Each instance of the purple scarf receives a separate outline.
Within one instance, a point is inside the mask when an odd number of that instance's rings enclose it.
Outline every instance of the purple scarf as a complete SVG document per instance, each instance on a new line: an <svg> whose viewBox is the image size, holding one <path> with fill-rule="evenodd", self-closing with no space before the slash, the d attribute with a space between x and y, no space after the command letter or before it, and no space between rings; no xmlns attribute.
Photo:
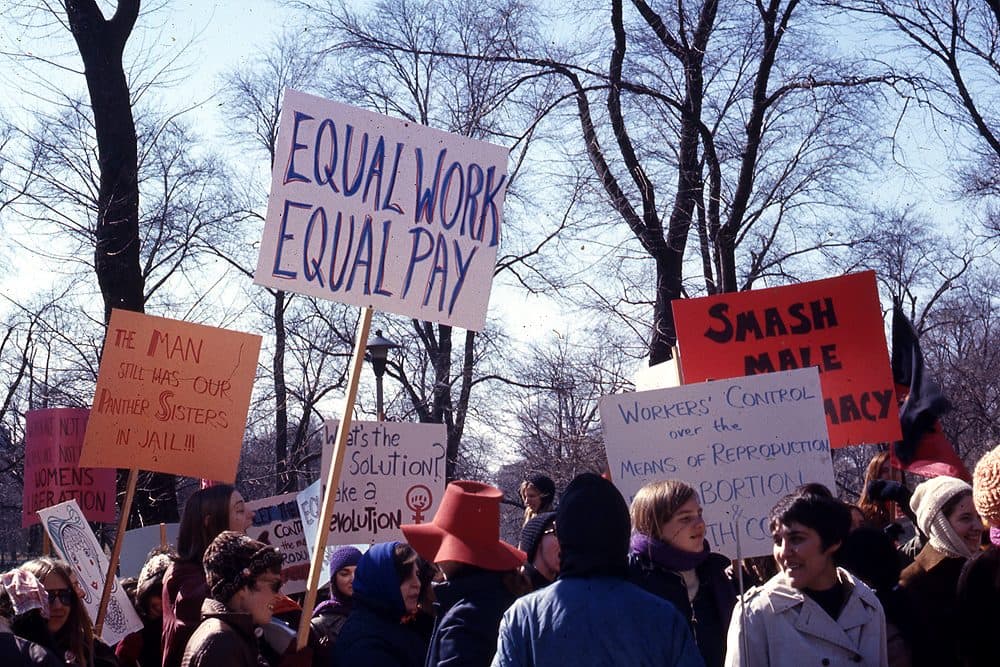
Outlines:
<svg viewBox="0 0 1000 667"><path fill-rule="evenodd" d="M633 553L647 556L653 562L671 571L680 571L693 570L705 562L710 553L709 543L705 540L702 552L695 553L679 549L657 539L640 533L633 532L630 541L630 548Z"/></svg>

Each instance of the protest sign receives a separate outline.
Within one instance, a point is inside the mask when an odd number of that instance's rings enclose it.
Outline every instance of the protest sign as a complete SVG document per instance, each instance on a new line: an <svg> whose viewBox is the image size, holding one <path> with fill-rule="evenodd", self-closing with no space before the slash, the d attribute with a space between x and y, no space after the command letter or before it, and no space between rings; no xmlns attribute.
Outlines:
<svg viewBox="0 0 1000 667"><path fill-rule="evenodd" d="M298 508L295 493L288 493L245 503L247 511L252 513L252 526L245 531L252 538L279 548L284 556L281 575L282 579L282 591L287 594L305 592L310 562L310 550ZM321 580L319 586L326 582Z"/></svg>
<svg viewBox="0 0 1000 667"><path fill-rule="evenodd" d="M330 540L334 544L374 543L404 538L399 526L404 523L423 523L431 520L444 492L447 432L445 425L404 422L355 422L350 425L343 473L335 493L335 512L330 523ZM332 445L338 426L337 420L324 423L325 435L322 463L324 472L329 469Z"/></svg>
<svg viewBox="0 0 1000 667"><path fill-rule="evenodd" d="M155 524L129 530L125 532L119 560L119 572L123 577L128 576L138 577L150 551L161 546L161 524ZM166 535L166 545L176 548L179 523L163 524Z"/></svg>
<svg viewBox="0 0 1000 667"><path fill-rule="evenodd" d="M656 480L677 479L687 482L697 491L705 515L706 535L714 551L737 558L737 535L742 558L770 554L773 543L767 517L775 502L804 483L819 482L834 490L834 477L817 370L810 368L671 388L602 397L599 407L612 479L629 502L643 485Z"/></svg>
<svg viewBox="0 0 1000 667"><path fill-rule="evenodd" d="M80 467L79 462L89 411L81 408L52 408L28 411L25 415L25 451L22 528L38 524L37 510L75 498L87 520L97 522L114 522L116 518L116 473L113 469Z"/></svg>
<svg viewBox="0 0 1000 667"><path fill-rule="evenodd" d="M230 482L235 479L261 340L260 336L114 309L110 321L93 404L80 463L85 465L149 470Z"/></svg>
<svg viewBox="0 0 1000 667"><path fill-rule="evenodd" d="M43 525L58 556L69 564L77 576L79 584L78 588L84 607L92 621L98 617L98 609L109 563L99 543L75 500L71 500L37 511ZM129 634L143 628L143 624L118 581L114 577L100 638L112 647Z"/></svg>
<svg viewBox="0 0 1000 667"><path fill-rule="evenodd" d="M254 281L261 285L479 331L484 324L500 233L507 176L508 149L286 89L279 128L267 214Z"/></svg>
<svg viewBox="0 0 1000 667"><path fill-rule="evenodd" d="M815 366L819 369L831 443L834 447L901 440L900 422L874 273L868 272L788 286L673 301L683 381L689 383Z"/></svg>

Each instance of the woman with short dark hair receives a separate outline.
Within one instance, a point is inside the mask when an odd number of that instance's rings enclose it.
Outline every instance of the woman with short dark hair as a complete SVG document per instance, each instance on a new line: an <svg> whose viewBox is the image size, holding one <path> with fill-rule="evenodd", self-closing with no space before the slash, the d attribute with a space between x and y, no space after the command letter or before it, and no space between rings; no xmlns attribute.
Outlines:
<svg viewBox="0 0 1000 667"><path fill-rule="evenodd" d="M774 540L773 555L781 571L766 583L747 592L733 613L729 629L725 664L730 667L749 665L756 667L800 667L807 656L813 664L834 665L859 664L876 667L887 667L886 628L882 607L874 593L861 581L835 564L834 556L851 529L850 509L827 491L802 488L780 500L770 512L770 526Z"/></svg>

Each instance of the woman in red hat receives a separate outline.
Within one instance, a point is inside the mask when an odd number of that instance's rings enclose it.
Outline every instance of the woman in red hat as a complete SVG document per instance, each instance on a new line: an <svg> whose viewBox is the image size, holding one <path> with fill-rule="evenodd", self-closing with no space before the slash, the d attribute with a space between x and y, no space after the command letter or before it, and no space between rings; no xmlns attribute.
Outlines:
<svg viewBox="0 0 1000 667"><path fill-rule="evenodd" d="M460 659L463 665L488 667L496 651L500 620L506 610L528 587L517 571L526 559L525 553L499 539L499 509L503 494L499 489L478 482L460 481L448 485L440 506L431 523L404 525L402 530L408 542L422 558L438 564L446 580L434 585L437 615L425 665L451 664L452 660Z"/></svg>

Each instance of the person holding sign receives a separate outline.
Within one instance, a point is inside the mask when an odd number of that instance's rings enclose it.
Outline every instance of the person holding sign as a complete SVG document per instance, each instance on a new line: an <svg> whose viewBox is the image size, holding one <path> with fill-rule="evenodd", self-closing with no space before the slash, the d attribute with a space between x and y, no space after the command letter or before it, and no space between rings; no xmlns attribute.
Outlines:
<svg viewBox="0 0 1000 667"><path fill-rule="evenodd" d="M648 484L641 488L632 501L631 514L633 529L629 559L629 580L650 592L671 602L686 619L707 667L722 667L724 659L726 635L737 594L726 572L730 562L725 556L711 552L706 538L706 526L698 496L692 487L680 480L665 480Z"/></svg>
<svg viewBox="0 0 1000 667"><path fill-rule="evenodd" d="M235 667L259 667L260 653L256 629L270 623L280 591L282 555L278 549L252 539L240 532L224 531L211 542L204 554L204 567L209 598L203 602L202 613L203 620L185 647L181 667L216 667L220 665Z"/></svg>
<svg viewBox="0 0 1000 667"><path fill-rule="evenodd" d="M218 484L195 492L187 501L178 532L177 557L167 570L163 585L163 667L179 667L186 643L201 621L201 606L208 593L202 561L206 549L215 537L225 530L244 533L253 518L246 512L243 496L230 484Z"/></svg>
<svg viewBox="0 0 1000 667"><path fill-rule="evenodd" d="M835 564L834 557L850 530L851 520L850 510L820 485L807 485L782 498L770 512L770 528L774 541L773 554L781 571L766 583L747 592L733 614L729 629L725 665L729 667L800 667L804 657L826 666L864 665L874 667L888 667L886 625L882 607L874 593L860 580Z"/></svg>
<svg viewBox="0 0 1000 667"><path fill-rule="evenodd" d="M36 577L46 589L49 602L48 628L54 643L50 648L65 659L66 664L99 667L117 667L117 661L111 648L94 636L92 625L77 591L74 573L69 564L64 561L46 557L41 557L24 563L21 568Z"/></svg>
<svg viewBox="0 0 1000 667"><path fill-rule="evenodd" d="M416 552L406 543L390 542L373 545L361 558L355 571L354 589L355 607L346 621L334 648L334 664L343 667L358 665L386 667L422 667L427 649L426 641L404 618L413 616L418 610L420 587Z"/></svg>

